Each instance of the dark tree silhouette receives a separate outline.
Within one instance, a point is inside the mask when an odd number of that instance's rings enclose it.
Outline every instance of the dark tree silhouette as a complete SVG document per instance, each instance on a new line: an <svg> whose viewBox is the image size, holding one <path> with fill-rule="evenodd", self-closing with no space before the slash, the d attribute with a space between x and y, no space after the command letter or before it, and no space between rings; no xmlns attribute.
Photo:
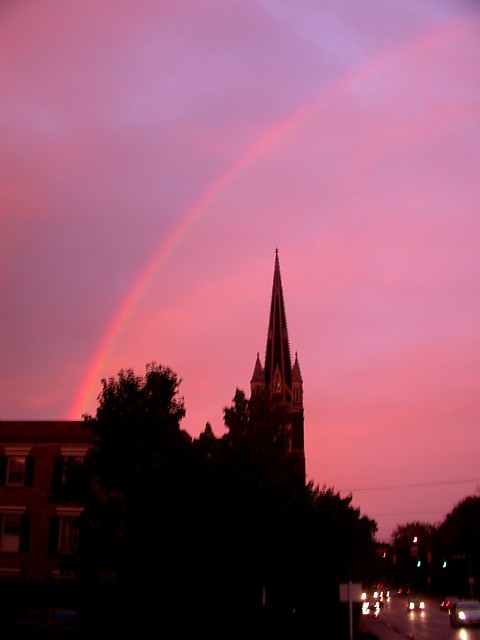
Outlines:
<svg viewBox="0 0 480 640"><path fill-rule="evenodd" d="M130 370L120 371L116 379L103 380L96 416L85 416L85 426L93 431L93 446L83 466L89 489L82 521L82 545L77 567L88 586L107 585L116 617L124 628L132 624L138 631L139 615L147 629L154 619L163 625L173 621L178 632L194 627L226 632L276 622L282 630L285 624L310 626L314 617L322 625L321 607L328 603L333 611L338 607L340 581L363 581L373 563L376 523L351 506L351 496L342 498L332 490L298 482L298 475L290 462L285 431L289 418L284 408L271 402L265 393L256 393L249 399L237 388L232 404L224 409L225 434L217 438L209 423L195 440L179 427L185 413L184 401L178 394L180 381L170 369L153 364L147 365L145 377L137 376ZM76 478L76 486L83 491L85 484Z"/></svg>
<svg viewBox="0 0 480 640"><path fill-rule="evenodd" d="M224 557L231 557L230 569L235 575L235 584L240 585L243 596L250 595L250 605L263 605L263 611L283 620L295 617L306 621L320 615L319 603L328 603L334 611L339 599L339 582L368 579L375 560L374 536L377 525L351 506L351 496L343 499L331 489L315 487L312 483L299 485L295 468L290 462L285 429L290 417L283 407L271 402L266 394L256 393L248 400L243 391L237 389L231 406L224 409L224 421L228 432L223 436L219 450L222 481L217 484L227 489L222 521L229 531L230 553L224 548Z"/></svg>
<svg viewBox="0 0 480 640"><path fill-rule="evenodd" d="M439 528L438 535L438 546L444 566L444 571L442 572L461 597L473 597L478 591L478 583L480 572L480 496L476 495L467 497L460 501L447 516Z"/></svg>
<svg viewBox="0 0 480 640"><path fill-rule="evenodd" d="M156 603L155 611L168 609L172 600L178 599L179 582L183 574L191 520L189 508L190 482L188 477L191 437L179 427L185 413L183 398L178 396L180 380L170 369L152 363L147 365L145 377L136 376L132 370L120 371L116 379L103 380L98 409L94 417L85 416L86 425L93 431L93 446L85 461L85 471L90 479L90 492L82 523L82 552L79 556L81 573L85 579L109 582L117 587L116 596L120 599L120 592L128 605L118 607L121 613L147 610L153 598Z"/></svg>

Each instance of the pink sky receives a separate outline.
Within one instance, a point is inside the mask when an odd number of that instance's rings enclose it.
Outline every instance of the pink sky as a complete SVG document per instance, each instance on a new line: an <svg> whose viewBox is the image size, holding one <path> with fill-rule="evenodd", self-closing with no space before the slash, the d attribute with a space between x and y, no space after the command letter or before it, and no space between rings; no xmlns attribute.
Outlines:
<svg viewBox="0 0 480 640"><path fill-rule="evenodd" d="M297 351L304 382L307 479L353 496L353 505L379 523L378 540L388 540L394 526L413 520L440 522L460 500L479 491L480 413L480 11L476 3L457 0L336 0L166 1L143 0L5 1L0 5L0 165L1 253L0 420L80 419L83 412L94 414L102 380L130 367L141 376L150 361L171 367L179 376L187 414L181 426L196 437L208 421L217 435L223 434L223 408L231 403L236 387L248 390L257 352L264 358L275 250L278 246L292 358Z"/></svg>

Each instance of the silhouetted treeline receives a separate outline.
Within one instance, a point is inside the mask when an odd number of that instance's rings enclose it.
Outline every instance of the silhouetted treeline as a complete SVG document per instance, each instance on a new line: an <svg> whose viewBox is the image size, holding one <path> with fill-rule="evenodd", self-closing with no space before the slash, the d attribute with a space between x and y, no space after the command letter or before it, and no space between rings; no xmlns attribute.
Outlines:
<svg viewBox="0 0 480 640"><path fill-rule="evenodd" d="M416 521L397 526L394 532L389 561L389 571L395 583L408 585L420 591L469 597L478 596L480 577L480 496L468 496L459 502L441 523L433 524Z"/></svg>
<svg viewBox="0 0 480 640"><path fill-rule="evenodd" d="M65 486L63 499L75 498L87 505L81 517L80 550L74 566L87 593L101 593L105 605L109 593L124 625L152 619L163 621L174 619L176 624L234 625L277 621L279 625L294 624L294 620L325 623L324 607L330 607L329 618L337 619L340 582L365 582L374 579L376 523L351 506L351 497L343 498L332 489L299 482L282 437L286 414L259 392L249 399L237 388L232 404L224 409L225 434L217 438L208 424L198 438L193 439L179 427L185 414L184 399L178 395L180 382L173 370L153 364L147 366L145 378L122 370L117 377L103 380L96 416L85 416L85 426L93 431L93 448Z"/></svg>

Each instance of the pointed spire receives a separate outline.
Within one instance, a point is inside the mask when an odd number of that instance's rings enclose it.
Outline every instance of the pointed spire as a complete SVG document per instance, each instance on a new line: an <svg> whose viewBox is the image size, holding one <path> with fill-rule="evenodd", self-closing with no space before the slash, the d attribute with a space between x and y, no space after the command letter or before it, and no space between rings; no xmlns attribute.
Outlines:
<svg viewBox="0 0 480 640"><path fill-rule="evenodd" d="M278 247L275 252L275 262L268 331L265 364L265 383L272 396L284 402L291 402L292 372L285 308L278 253Z"/></svg>
<svg viewBox="0 0 480 640"><path fill-rule="evenodd" d="M256 386L261 385L263 386L265 382L265 377L263 368L261 364L259 352L257 352L257 356L254 369L251 380L251 384Z"/></svg>
<svg viewBox="0 0 480 640"><path fill-rule="evenodd" d="M265 390L270 398L276 403L280 403L287 409L291 422L284 426L285 449L301 482L305 483L306 475L304 441L303 382L297 355L292 369L286 319L286 315L280 269L278 251L278 247L275 251L275 262L266 349L265 366L261 365L260 356L258 351L251 381L251 389L252 395L258 391Z"/></svg>
<svg viewBox="0 0 480 640"><path fill-rule="evenodd" d="M298 359L298 355L296 351L295 355L295 359L294 364L292 370L292 382L295 383L303 383L303 381L299 364Z"/></svg>

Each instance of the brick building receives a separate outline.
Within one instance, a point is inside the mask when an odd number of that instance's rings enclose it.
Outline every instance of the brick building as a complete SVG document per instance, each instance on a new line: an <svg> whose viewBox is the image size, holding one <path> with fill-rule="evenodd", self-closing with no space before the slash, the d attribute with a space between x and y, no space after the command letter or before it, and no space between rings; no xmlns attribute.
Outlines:
<svg viewBox="0 0 480 640"><path fill-rule="evenodd" d="M84 505L72 504L55 504L50 501L51 491L55 484L64 482L65 471L69 465L81 463L88 449L91 434L83 421L0 421L0 580L39 582L62 580L69 577L64 572L64 560L76 552L78 541L77 519Z"/></svg>

